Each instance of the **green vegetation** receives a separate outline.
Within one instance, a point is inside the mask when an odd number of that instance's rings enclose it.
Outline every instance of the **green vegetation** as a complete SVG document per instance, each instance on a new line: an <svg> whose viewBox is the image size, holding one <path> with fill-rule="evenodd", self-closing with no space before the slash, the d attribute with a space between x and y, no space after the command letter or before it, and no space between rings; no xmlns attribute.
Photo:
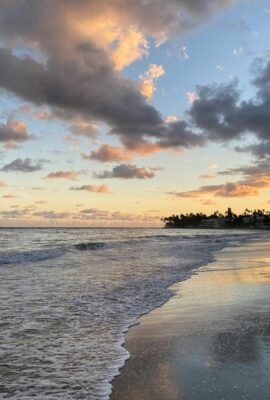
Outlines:
<svg viewBox="0 0 270 400"><path fill-rule="evenodd" d="M195 214L194 213L174 215L160 219L165 223L165 228L214 228L218 229L233 228L251 228L270 229L270 212L268 211L258 209L252 211L247 209L242 213L238 215L234 213L229 207L228 210L223 214L217 211L212 214L208 216L200 212Z"/></svg>

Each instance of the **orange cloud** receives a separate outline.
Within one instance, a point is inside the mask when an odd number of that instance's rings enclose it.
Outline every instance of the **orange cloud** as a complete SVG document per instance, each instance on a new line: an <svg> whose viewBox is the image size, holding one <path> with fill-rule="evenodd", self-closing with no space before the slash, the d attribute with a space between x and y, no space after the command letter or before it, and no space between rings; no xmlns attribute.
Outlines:
<svg viewBox="0 0 270 400"><path fill-rule="evenodd" d="M148 42L144 37L142 33L133 28L126 33L121 34L118 40L118 45L112 53L111 58L116 70L121 70L133 62L139 59L148 54Z"/></svg>
<svg viewBox="0 0 270 400"><path fill-rule="evenodd" d="M71 171L58 171L56 172L49 173L46 177L42 178L45 179L61 179L72 180L76 180L81 174L81 172Z"/></svg>
<svg viewBox="0 0 270 400"><path fill-rule="evenodd" d="M38 111L33 112L33 115L36 119L44 121L49 121L55 119L55 116L51 113L47 111L42 110L38 110Z"/></svg>
<svg viewBox="0 0 270 400"><path fill-rule="evenodd" d="M259 191L254 187L250 185L245 185L237 183L228 183L224 185L223 186L223 187L214 194L215 196L224 197L242 197L259 196ZM263 184L262 188L266 187Z"/></svg>
<svg viewBox="0 0 270 400"><path fill-rule="evenodd" d="M82 158L85 159L89 159L98 161L102 162L123 161L127 161L132 159L131 155L129 151L124 149L124 148L114 146L107 144L101 146L98 150L94 151L92 151L90 155L86 155L85 153L81 153Z"/></svg>
<svg viewBox="0 0 270 400"><path fill-rule="evenodd" d="M150 64L148 69L145 73L140 76L140 91L143 96L147 98L147 100L151 101L153 97L154 91L156 90L155 83L156 80L165 74L164 66L155 64Z"/></svg>
<svg viewBox="0 0 270 400"><path fill-rule="evenodd" d="M175 115L168 115L164 120L165 122L171 124L169 123L173 123L179 121L179 118Z"/></svg>
<svg viewBox="0 0 270 400"><path fill-rule="evenodd" d="M27 132L27 128L26 124L22 121L21 120L17 120L10 118L8 121L7 125L12 131L23 134L23 135Z"/></svg>
<svg viewBox="0 0 270 400"><path fill-rule="evenodd" d="M244 179L233 183L231 182L219 185L214 185L202 186L197 190L184 192L174 193L170 193L177 197L188 198L194 198L192 199L200 198L204 196L227 197L246 197L259 196L261 190L265 189L270 188L270 177L266 176L253 176L248 179Z"/></svg>
<svg viewBox="0 0 270 400"><path fill-rule="evenodd" d="M158 152L162 150L158 144L150 142L146 142L139 143L141 142L133 143L126 143L128 148L121 147L105 144L95 151L92 151L89 155L83 152L81 153L81 157L86 160L93 160L103 162L110 162L131 161L134 157L138 156L142 156L144 157Z"/></svg>

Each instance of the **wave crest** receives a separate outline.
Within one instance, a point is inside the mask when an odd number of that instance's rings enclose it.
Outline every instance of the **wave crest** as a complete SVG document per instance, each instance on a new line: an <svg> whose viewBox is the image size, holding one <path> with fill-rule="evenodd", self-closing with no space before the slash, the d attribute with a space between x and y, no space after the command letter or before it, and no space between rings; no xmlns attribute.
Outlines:
<svg viewBox="0 0 270 400"><path fill-rule="evenodd" d="M103 248L105 248L107 246L106 243L102 242L81 242L83 243L79 243L74 246L76 250L83 251L84 251L91 250L89 251L97 250Z"/></svg>
<svg viewBox="0 0 270 400"><path fill-rule="evenodd" d="M37 250L30 251L16 252L5 253L0 254L0 265L14 264L30 262L35 262L56 258L61 256L65 253L65 249L63 248L53 248L55 249Z"/></svg>

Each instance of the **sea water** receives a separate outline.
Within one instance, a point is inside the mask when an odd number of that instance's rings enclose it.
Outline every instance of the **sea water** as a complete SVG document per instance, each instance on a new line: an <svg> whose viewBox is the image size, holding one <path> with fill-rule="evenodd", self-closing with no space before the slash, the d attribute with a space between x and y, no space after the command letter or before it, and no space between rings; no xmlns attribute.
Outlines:
<svg viewBox="0 0 270 400"><path fill-rule="evenodd" d="M61 399L108 400L111 392L111 381L119 372L129 355L124 346L124 334L130 326L136 322L139 316L164 303L173 293L168 289L171 284L188 278L198 267L213 261L213 252L229 245L235 245L255 236L255 232L245 232L214 230L115 229L0 229L0 398L16 400L57 400Z"/></svg>

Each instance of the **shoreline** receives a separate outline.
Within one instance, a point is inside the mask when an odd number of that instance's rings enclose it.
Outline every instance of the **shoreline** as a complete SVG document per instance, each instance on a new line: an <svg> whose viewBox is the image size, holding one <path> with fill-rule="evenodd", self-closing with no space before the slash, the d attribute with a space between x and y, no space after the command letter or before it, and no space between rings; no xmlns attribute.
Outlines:
<svg viewBox="0 0 270 400"><path fill-rule="evenodd" d="M247 231L270 231L270 226L264 226L266 227L258 226L247 226L239 225L237 226L227 226L216 228L218 227L212 227L188 226L184 227L174 226L164 226L163 229L174 230L203 230L201 231L209 230L226 231L230 230L235 231L235 230L242 231L240 230Z"/></svg>
<svg viewBox="0 0 270 400"><path fill-rule="evenodd" d="M200 268L187 280L172 285L169 290L175 293L168 301L151 312L140 317L138 323L130 328L127 334L124 346L131 356L116 378L111 383L113 388L110 400L178 400L217 399L232 400L240 398L264 400L268 397L251 397L247 390L242 393L235 383L228 386L232 389L222 388L223 382L228 382L230 375L230 370L222 371L230 363L234 371L236 363L245 366L245 360L241 360L243 349L247 352L254 347L254 341L265 326L258 332L252 333L251 324L247 323L247 331L243 333L243 327L238 327L247 342L243 344L237 335L237 326L233 310L245 308L240 298L247 299L247 293L256 299L255 292L270 283L270 265L267 245L270 239L260 237L260 242L245 242L238 247L227 247L215 253L215 261ZM213 335L217 338L216 347L223 346L222 354L217 354L221 358L217 360L213 354L205 354L201 347L212 349L214 345L210 343ZM230 293L234 300L220 299L223 295L227 293L228 287L238 288ZM214 378L210 385L207 377L207 391L201 385L205 380L205 374ZM232 352L232 346L240 359L230 359ZM266 383L262 388L259 396L265 396L264 390L270 390ZM234 336L240 343L240 349L232 343ZM190 373L185 372L185 365L190 365ZM203 358L208 365L199 365ZM252 259L246 267L247 257ZM249 276L250 281L246 282L245 276ZM192 376L197 376L197 380L193 381ZM209 288L206 293L202 288ZM225 348L223 342L225 334ZM186 347L190 351L183 351ZM192 349L197 349L192 354ZM239 297L235 296L239 292Z"/></svg>

